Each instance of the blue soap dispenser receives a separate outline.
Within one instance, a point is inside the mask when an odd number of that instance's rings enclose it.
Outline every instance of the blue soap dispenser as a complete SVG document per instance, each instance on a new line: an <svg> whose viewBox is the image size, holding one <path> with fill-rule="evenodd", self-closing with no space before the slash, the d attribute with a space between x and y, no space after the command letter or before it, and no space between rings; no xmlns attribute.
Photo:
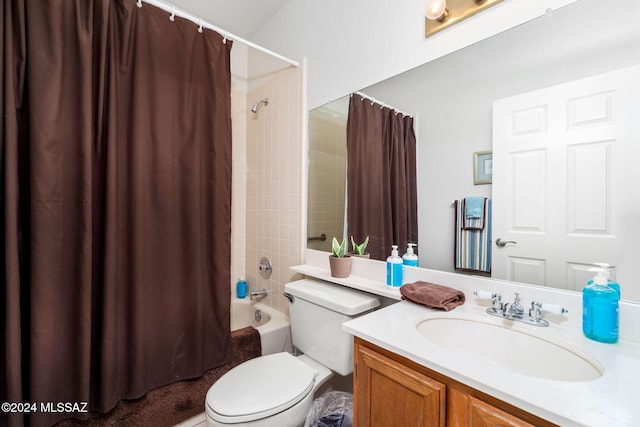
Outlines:
<svg viewBox="0 0 640 427"><path fill-rule="evenodd" d="M606 343L616 343L618 340L618 329L619 325L618 306L620 297L618 291L608 285L606 276L607 270L602 268L593 268L589 270L596 273L593 279L589 281L587 285L583 290L583 331L585 336L596 341Z"/></svg>
<svg viewBox="0 0 640 427"><path fill-rule="evenodd" d="M386 282L388 286L396 288L402 286L402 270L403 262L402 258L398 254L398 245L392 245L391 256L388 257L386 266L387 268L387 278Z"/></svg>
<svg viewBox="0 0 640 427"><path fill-rule="evenodd" d="M407 252L403 255L402 260L403 258L403 264L407 266L412 266L417 267L418 265L418 257L414 252L413 246L414 247L418 245L412 243L408 243L407 246Z"/></svg>

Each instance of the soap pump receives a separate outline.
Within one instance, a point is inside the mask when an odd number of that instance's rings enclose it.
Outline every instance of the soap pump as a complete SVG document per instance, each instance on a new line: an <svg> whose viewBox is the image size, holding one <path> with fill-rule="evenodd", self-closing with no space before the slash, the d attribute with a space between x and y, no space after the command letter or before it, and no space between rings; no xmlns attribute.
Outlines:
<svg viewBox="0 0 640 427"><path fill-rule="evenodd" d="M398 287L402 286L402 268L403 262L402 258L398 254L398 245L392 245L391 256L388 257L386 266L387 268L387 285L391 287Z"/></svg>
<svg viewBox="0 0 640 427"><path fill-rule="evenodd" d="M402 260L403 258L403 264L407 266L412 266L417 267L418 265L418 256L414 253L414 249L413 248L418 245L412 243L408 243L407 246L407 252L403 255Z"/></svg>
<svg viewBox="0 0 640 427"><path fill-rule="evenodd" d="M618 339L619 318L618 311L619 293L613 288L608 285L608 281L606 275L608 270L601 268L592 268L588 270L596 273L593 279L589 281L583 292L583 331L586 337L604 343L616 343Z"/></svg>
<svg viewBox="0 0 640 427"><path fill-rule="evenodd" d="M597 262L592 264L594 265L605 270L604 274L607 279L607 285L612 288L618 292L619 296L621 296L621 291L620 284L610 278L611 276L611 265L606 263L601 263ZM591 281L591 279L589 283L593 282Z"/></svg>

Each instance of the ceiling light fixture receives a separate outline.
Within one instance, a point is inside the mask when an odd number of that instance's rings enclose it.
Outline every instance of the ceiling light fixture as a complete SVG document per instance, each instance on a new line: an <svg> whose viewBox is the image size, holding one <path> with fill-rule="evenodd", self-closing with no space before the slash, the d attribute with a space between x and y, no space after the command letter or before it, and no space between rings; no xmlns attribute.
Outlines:
<svg viewBox="0 0 640 427"><path fill-rule="evenodd" d="M425 37L428 37L449 27L454 24L485 10L503 1L504 0L426 0L425 11Z"/></svg>
<svg viewBox="0 0 640 427"><path fill-rule="evenodd" d="M435 20L439 22L443 22L447 19L448 15L447 4L446 0L426 0L425 14L426 18L431 20Z"/></svg>

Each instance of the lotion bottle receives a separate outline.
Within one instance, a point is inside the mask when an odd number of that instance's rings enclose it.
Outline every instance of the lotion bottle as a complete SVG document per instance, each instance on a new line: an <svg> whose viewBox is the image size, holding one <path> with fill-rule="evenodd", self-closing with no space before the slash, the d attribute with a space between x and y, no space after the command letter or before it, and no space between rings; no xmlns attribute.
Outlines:
<svg viewBox="0 0 640 427"><path fill-rule="evenodd" d="M388 257L386 266L387 268L387 285L396 288L402 286L402 270L403 262L402 258L398 254L398 245L392 245L391 256Z"/></svg>
<svg viewBox="0 0 640 427"><path fill-rule="evenodd" d="M402 260L403 258L403 264L407 266L412 266L417 267L418 265L418 257L414 252L413 246L414 247L418 245L412 243L408 243L407 248L407 252L403 255Z"/></svg>
<svg viewBox="0 0 640 427"><path fill-rule="evenodd" d="M585 336L596 341L606 343L616 343L618 339L619 316L618 315L618 304L620 297L618 291L608 285L606 276L607 270L600 268L593 268L589 270L596 273L593 279L589 281L583 292L583 331Z"/></svg>

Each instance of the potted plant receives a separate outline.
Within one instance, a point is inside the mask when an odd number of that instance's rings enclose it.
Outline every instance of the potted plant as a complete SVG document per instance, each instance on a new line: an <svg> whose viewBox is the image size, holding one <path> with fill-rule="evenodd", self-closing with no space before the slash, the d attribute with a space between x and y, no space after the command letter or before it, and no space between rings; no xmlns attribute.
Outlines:
<svg viewBox="0 0 640 427"><path fill-rule="evenodd" d="M351 241L353 249L352 255L358 257L367 258L371 257L369 253L365 251L369 241L369 235L365 238L364 242L358 245L355 241L353 235L351 237Z"/></svg>
<svg viewBox="0 0 640 427"><path fill-rule="evenodd" d="M350 274L352 261L350 256L347 253L347 240L344 238L339 244L335 236L332 241L332 255L329 256L330 268L332 277L341 278L347 278Z"/></svg>

